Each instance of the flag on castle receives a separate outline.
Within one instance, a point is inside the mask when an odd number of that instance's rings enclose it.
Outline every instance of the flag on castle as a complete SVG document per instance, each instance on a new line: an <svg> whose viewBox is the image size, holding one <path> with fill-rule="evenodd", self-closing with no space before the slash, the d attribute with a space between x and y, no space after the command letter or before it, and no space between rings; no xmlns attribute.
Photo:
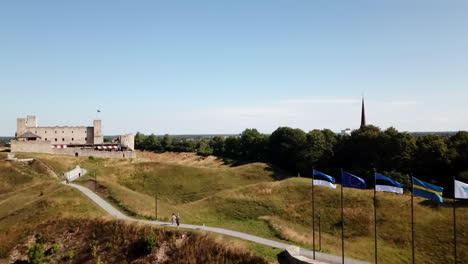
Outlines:
<svg viewBox="0 0 468 264"><path fill-rule="evenodd" d="M342 175L342 183L343 187L353 188L360 189L366 189L367 187L366 182L361 178L352 174L345 172L343 172Z"/></svg>
<svg viewBox="0 0 468 264"><path fill-rule="evenodd" d="M402 184L387 177L381 174L377 173L376 172L375 177L376 182L375 189L376 191L389 192L400 194L403 194L403 184Z"/></svg>
<svg viewBox="0 0 468 264"><path fill-rule="evenodd" d="M468 184L460 181L455 180L454 182L455 190L455 198L460 199L468 199Z"/></svg>
<svg viewBox="0 0 468 264"><path fill-rule="evenodd" d="M313 178L314 176L313 183L314 185L318 185L332 188L336 188L335 179L333 177L316 170L313 170Z"/></svg>
<svg viewBox="0 0 468 264"><path fill-rule="evenodd" d="M422 197L439 202L443 202L443 198L442 195L443 191L443 187L431 184L413 177L412 179L413 181L413 193L414 195Z"/></svg>

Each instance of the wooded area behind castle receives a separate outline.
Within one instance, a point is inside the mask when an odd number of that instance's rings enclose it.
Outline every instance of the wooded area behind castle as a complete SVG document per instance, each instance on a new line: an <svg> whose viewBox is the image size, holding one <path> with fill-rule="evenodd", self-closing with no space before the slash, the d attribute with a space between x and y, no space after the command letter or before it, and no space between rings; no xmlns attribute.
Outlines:
<svg viewBox="0 0 468 264"><path fill-rule="evenodd" d="M468 181L468 132L464 131L459 132L452 136L429 135L415 136L405 132L400 132L393 128L389 128L383 131L375 126L369 125L353 131L350 136L341 136L328 129L320 130L313 130L307 133L301 130L287 127L280 127L270 135L261 134L255 129L246 129L240 136L203 138L198 139L174 138L168 135L160 138L154 135L146 136L137 132L135 143L137 149L159 152L171 151L180 152L196 152L202 156L212 155L244 162L267 162L286 170L295 175L299 173L303 176L311 176L313 167L332 175L338 176L342 168L372 182L374 170L384 174L404 184L406 189L410 188L410 175L420 178L445 187L444 195L451 193L453 189L452 177L456 176L461 180ZM341 177L336 177L339 182Z"/></svg>

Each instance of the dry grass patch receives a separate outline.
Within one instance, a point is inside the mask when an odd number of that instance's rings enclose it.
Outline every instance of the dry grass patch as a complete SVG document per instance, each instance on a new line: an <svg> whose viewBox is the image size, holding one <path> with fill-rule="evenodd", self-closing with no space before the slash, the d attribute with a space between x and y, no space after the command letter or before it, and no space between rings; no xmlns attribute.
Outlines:
<svg viewBox="0 0 468 264"><path fill-rule="evenodd" d="M220 240L216 240L204 234L187 232L170 231L153 227L120 221L100 219L84 221L73 219L64 219L39 225L38 230L25 237L22 243L15 247L10 256L12 261L26 259L27 250L35 244L40 243L46 252L55 245L58 250L43 257L49 263L94 263L98 262L109 263L197 263L268 263L265 259L253 255L250 251L243 247L239 247L232 244L228 246Z"/></svg>
<svg viewBox="0 0 468 264"><path fill-rule="evenodd" d="M0 235L0 259L5 258L12 247L15 246L21 236L44 221L65 217L90 217L104 215L104 212L77 190L68 187L51 180L45 180L44 182L32 185L17 191L10 192L7 196L0 197Z"/></svg>
<svg viewBox="0 0 468 264"><path fill-rule="evenodd" d="M193 167L201 167L218 168L226 166L223 160L217 157L213 156L203 157L198 155L194 153L184 152L171 152L157 153L145 151L138 151L137 155L139 159L144 159L148 161L163 163L168 163L172 164L183 165Z"/></svg>

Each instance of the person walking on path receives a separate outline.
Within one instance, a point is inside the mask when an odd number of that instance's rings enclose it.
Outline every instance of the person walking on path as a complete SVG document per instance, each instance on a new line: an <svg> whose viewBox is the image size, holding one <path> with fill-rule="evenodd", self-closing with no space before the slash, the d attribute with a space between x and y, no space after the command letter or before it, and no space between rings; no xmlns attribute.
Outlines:
<svg viewBox="0 0 468 264"><path fill-rule="evenodd" d="M173 213L171 217L172 226L173 225L175 225L177 220L176 221L177 218L175 214Z"/></svg>
<svg viewBox="0 0 468 264"><path fill-rule="evenodd" d="M180 218L178 214L176 217L176 223L178 227L180 224Z"/></svg>

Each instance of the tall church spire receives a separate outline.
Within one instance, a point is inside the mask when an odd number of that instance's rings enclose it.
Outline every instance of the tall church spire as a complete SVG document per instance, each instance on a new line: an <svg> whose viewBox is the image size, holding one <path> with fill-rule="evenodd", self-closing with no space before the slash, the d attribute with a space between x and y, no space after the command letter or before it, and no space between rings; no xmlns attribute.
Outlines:
<svg viewBox="0 0 468 264"><path fill-rule="evenodd" d="M364 96L362 99L362 105L361 120L361 124L360 128L364 128L366 125L365 109L364 100Z"/></svg>

